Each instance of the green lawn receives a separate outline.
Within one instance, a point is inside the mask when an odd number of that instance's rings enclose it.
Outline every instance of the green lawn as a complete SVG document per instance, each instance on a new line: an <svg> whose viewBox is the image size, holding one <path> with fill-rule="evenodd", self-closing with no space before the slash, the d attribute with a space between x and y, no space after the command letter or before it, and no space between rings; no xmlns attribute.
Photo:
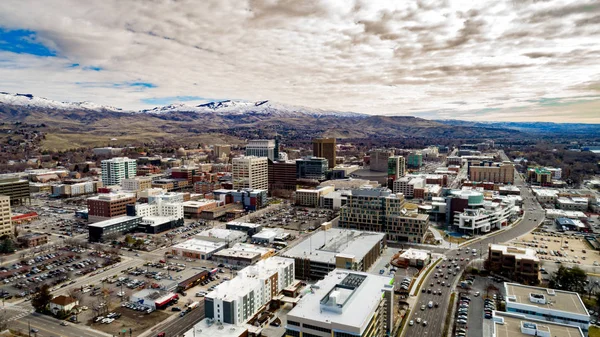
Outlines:
<svg viewBox="0 0 600 337"><path fill-rule="evenodd" d="M589 337L600 337L600 328L599 328L595 326L590 326L588 334Z"/></svg>

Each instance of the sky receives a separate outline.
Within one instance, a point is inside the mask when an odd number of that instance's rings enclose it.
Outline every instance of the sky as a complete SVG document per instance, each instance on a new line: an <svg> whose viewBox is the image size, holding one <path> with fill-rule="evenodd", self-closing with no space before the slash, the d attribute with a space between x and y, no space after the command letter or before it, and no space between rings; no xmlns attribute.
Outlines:
<svg viewBox="0 0 600 337"><path fill-rule="evenodd" d="M195 104L228 99L252 101L268 100L291 105L383 115L411 115L425 118L491 121L538 121L600 123L600 0L528 0L301 0L112 0L92 1L70 0L1 0L0 5L0 91L26 93L61 101L85 101L134 110L175 103Z"/></svg>

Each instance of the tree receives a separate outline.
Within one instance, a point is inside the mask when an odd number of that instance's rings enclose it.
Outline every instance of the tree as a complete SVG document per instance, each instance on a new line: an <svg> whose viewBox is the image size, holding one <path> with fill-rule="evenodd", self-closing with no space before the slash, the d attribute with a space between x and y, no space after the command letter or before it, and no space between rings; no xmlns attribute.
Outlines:
<svg viewBox="0 0 600 337"><path fill-rule="evenodd" d="M565 268L564 266L560 266L558 270L553 274L550 280L549 285L550 287L555 289L571 291L580 293L584 292L587 279L587 275L581 268L577 267L570 269Z"/></svg>
<svg viewBox="0 0 600 337"><path fill-rule="evenodd" d="M46 284L44 284L37 293L35 293L31 301L32 305L36 310L36 311L41 312L45 310L52 299L52 295L50 291L50 286Z"/></svg>
<svg viewBox="0 0 600 337"><path fill-rule="evenodd" d="M15 250L15 245L11 238L4 238L0 243L0 253L14 253L16 249Z"/></svg>

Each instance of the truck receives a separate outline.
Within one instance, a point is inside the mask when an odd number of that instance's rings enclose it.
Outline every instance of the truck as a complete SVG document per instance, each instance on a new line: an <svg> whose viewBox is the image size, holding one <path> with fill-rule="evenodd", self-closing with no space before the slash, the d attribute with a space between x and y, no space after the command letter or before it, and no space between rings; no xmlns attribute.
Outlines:
<svg viewBox="0 0 600 337"><path fill-rule="evenodd" d="M190 303L187 307L186 312L189 312L199 306L199 302L197 301Z"/></svg>

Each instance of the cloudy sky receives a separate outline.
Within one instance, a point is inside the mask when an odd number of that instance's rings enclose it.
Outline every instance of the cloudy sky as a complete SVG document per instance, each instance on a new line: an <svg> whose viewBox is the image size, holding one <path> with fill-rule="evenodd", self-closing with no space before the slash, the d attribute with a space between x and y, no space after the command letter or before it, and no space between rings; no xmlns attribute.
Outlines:
<svg viewBox="0 0 600 337"><path fill-rule="evenodd" d="M196 103L223 99L270 100L293 105L377 114L480 120L538 120L560 122L600 122L600 1L530 0L389 0L112 0L92 1L70 0L1 0L0 8L0 91L27 93L63 101L88 101L130 109L139 109L179 102Z"/></svg>

